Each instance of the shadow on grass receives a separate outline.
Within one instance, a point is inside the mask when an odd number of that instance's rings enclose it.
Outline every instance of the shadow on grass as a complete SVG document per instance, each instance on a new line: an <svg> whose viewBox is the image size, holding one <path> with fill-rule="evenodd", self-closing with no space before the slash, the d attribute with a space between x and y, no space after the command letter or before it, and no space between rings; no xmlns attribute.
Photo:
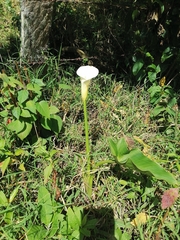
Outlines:
<svg viewBox="0 0 180 240"><path fill-rule="evenodd" d="M99 208L97 209L93 208L89 208L84 210L84 213L87 217L87 228L88 226L90 233L90 237L84 236L83 229L83 225L82 227L82 231L79 240L116 240L116 238L114 236L114 230L115 226L114 219L114 214L112 209L110 208L105 207L103 208Z"/></svg>

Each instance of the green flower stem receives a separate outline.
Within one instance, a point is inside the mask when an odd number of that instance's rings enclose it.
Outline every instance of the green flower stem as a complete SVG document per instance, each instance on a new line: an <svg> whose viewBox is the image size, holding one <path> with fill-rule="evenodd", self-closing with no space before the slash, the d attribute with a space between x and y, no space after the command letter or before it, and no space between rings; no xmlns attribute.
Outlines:
<svg viewBox="0 0 180 240"><path fill-rule="evenodd" d="M91 168L90 155L90 150L89 137L88 128L88 124L87 111L86 100L83 100L84 114L85 131L85 136L86 146L86 150L87 166L87 170L89 176Z"/></svg>

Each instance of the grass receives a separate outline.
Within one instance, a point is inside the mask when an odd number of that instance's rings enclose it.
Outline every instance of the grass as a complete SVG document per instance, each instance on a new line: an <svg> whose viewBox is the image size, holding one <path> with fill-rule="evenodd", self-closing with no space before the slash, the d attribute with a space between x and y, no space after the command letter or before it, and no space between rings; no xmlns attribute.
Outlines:
<svg viewBox="0 0 180 240"><path fill-rule="evenodd" d="M26 71L19 67L23 79L42 78L45 85L42 91L42 98L59 109L59 115L63 121L63 127L59 134L51 134L45 138L40 137L36 143L26 139L21 142L14 133L8 130L6 120L1 113L0 117L1 121L0 126L1 131L0 144L0 167L2 171L2 163L10 156L11 160L4 174L0 174L0 240L15 240L26 239L31 240L54 239L90 239L147 240L158 239L178 240L180 232L179 213L180 198L169 208L169 213L163 221L166 211L161 209L161 198L164 191L172 187L165 182L152 179L138 172L115 164L106 164L96 169L93 185L93 193L91 198L87 196L84 190L83 173L86 153L83 108L80 90L80 81L75 73L79 65L61 65L57 59L50 56L45 64L34 70L29 65ZM129 146L141 149L144 154L174 174L177 180L180 181L180 139L179 132L167 134L160 126L159 119L150 117L152 106L150 102L150 96L144 86L130 86L125 79L116 79L114 76L100 73L98 77L92 81L87 102L90 139L93 160L96 164L101 161L113 159L109 146L108 138L119 139L123 137L129 142ZM17 39L18 30L13 25L19 11L18 1L0 1L0 9L1 15L0 26L1 40L0 44L1 50L7 49L12 39ZM2 66L6 73L18 79L17 66L13 66L11 62ZM132 226L133 219L140 213L146 214L145 224ZM45 170L51 165L53 167L49 177L45 183ZM176 122L171 122L173 131L175 126L179 129L180 119ZM2 145L1 139L5 139L5 146ZM0 101L1 110L4 103ZM16 150L22 152L22 154L17 154ZM160 230L160 238L156 233ZM48 154L54 150L54 155Z"/></svg>
<svg viewBox="0 0 180 240"><path fill-rule="evenodd" d="M160 207L162 192L169 188L168 184L154 179L150 181L147 177L129 169L114 164L101 167L95 172L92 199L85 194L82 179L83 160L85 156L85 137L82 106L80 91L80 80L74 75L72 70L64 72L60 69L60 82L54 81L59 77L59 73L45 74L43 81L48 84L43 91L43 97L60 109L60 115L63 120L63 128L59 135L53 135L38 144L31 145L24 140L18 147L15 142L10 146L15 149L22 148L26 154L16 157L7 170L0 178L1 184L0 189L5 195L9 199L16 186L20 187L11 204L0 206L0 239L43 239L39 235L34 238L28 234L32 226L44 227L46 234L45 239L72 239L70 235L64 235L57 230L51 238L48 234L50 226L43 223L40 207L38 203L39 188L44 185L50 194L54 209L66 219L68 207L83 206L89 222L94 219L98 221L91 230L91 237L75 238L76 239L113 239L113 235L118 239L154 239L164 213ZM94 163L103 160L112 159L108 143L108 138L119 139L124 136L132 141L135 146L139 148L152 159L158 162L175 174L176 179L180 179L180 173L176 164L179 154L179 139L159 131L158 122L150 118L151 107L147 91L142 87L131 87L123 81L118 81L111 76L100 74L91 84L87 103L90 132L90 141ZM176 201L161 229L161 239L179 239L179 200ZM131 224L136 215L143 212L150 217L144 225L136 227ZM51 160L53 164L53 170L45 186L44 184L44 170L49 164ZM50 160L46 154L52 149L56 149L56 153ZM7 138L8 134L13 139L14 135L5 132L2 138ZM37 68L37 73L29 73L36 76L41 75L41 71ZM42 154L37 154L37 146L41 146ZM7 212L14 213L8 221ZM177 157L170 157L169 153L176 153ZM24 167L23 171L18 168L22 162Z"/></svg>

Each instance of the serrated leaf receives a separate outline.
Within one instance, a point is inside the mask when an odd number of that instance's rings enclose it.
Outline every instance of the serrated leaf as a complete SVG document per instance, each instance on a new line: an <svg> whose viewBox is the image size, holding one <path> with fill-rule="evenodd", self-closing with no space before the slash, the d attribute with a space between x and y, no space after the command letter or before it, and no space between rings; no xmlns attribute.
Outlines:
<svg viewBox="0 0 180 240"><path fill-rule="evenodd" d="M47 101L42 101L38 103L36 103L36 105L37 111L43 116L47 118L50 118L50 111L49 106Z"/></svg>

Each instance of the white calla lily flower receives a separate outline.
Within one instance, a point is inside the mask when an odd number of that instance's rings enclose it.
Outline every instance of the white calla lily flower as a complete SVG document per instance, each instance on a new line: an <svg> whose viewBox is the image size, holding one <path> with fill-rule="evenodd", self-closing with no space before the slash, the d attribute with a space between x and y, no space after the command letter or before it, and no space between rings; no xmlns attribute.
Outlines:
<svg viewBox="0 0 180 240"><path fill-rule="evenodd" d="M81 83L81 92L82 100L85 101L87 97L88 91L88 90L90 83L91 79L96 77L98 75L99 71L96 67L92 66L82 66L78 68L77 72L76 72L79 77L80 77Z"/></svg>

